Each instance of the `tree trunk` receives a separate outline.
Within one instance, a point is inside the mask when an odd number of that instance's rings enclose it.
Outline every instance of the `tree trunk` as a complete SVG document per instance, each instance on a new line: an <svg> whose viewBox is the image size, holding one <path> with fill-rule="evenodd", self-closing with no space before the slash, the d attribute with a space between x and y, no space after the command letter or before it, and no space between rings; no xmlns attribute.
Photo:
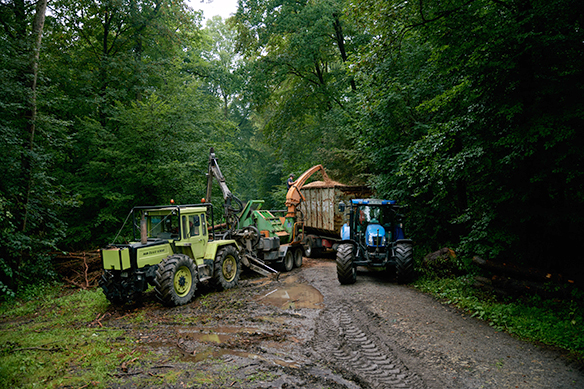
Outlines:
<svg viewBox="0 0 584 389"><path fill-rule="evenodd" d="M37 111L36 94L40 54L41 44L47 4L47 0L38 0L36 7L31 38L31 58L29 68L29 74L31 75L30 90L30 98L28 104L28 112L26 116L29 118L28 131L29 140L28 145L29 152L24 160L23 169L26 185L26 197L24 201L24 215L22 225L22 231L25 232L27 224L28 211L30 200L30 196L33 184L32 163L32 151L33 151L36 126Z"/></svg>
<svg viewBox="0 0 584 389"><path fill-rule="evenodd" d="M334 19L333 24L335 32L335 38L337 42L337 45L339 49L341 57L343 63L346 63L348 56L347 57L344 41L344 35L342 29L341 23L338 14L333 14ZM352 91L356 91L356 86L355 82L353 78L351 78L350 83Z"/></svg>

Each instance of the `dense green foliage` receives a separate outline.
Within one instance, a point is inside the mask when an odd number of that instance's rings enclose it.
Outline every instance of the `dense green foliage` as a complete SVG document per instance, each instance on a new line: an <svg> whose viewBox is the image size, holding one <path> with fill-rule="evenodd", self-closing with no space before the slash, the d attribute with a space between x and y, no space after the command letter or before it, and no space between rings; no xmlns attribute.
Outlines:
<svg viewBox="0 0 584 389"><path fill-rule="evenodd" d="M582 38L583 6L577 1L464 1L408 3L402 7L391 7L391 2L365 2L354 3L354 15L378 37L360 53L358 74L380 89L370 96L363 117L370 116L365 126L373 129L371 161L377 165L390 167L377 172L376 182L381 191L405 200L410 206L417 238L433 246L450 242L469 256L476 255L551 268L553 264L560 265L553 270L573 272L574 263L568 259L576 248L583 225L583 186L581 149L584 145L582 112L579 107L584 100ZM384 151L399 141L401 154ZM390 137L376 136L390 128ZM388 17L376 18L381 9Z"/></svg>
<svg viewBox="0 0 584 389"><path fill-rule="evenodd" d="M276 1L241 1L236 19L242 51L247 57L246 65L253 78L249 91L262 119L262 128L272 143L280 142L280 153L288 165L321 162L345 182L365 177L381 196L395 198L408 205L410 232L425 253L449 244L468 258L478 254L491 259L516 262L582 277L584 267L569 259L578 246L580 231L584 230L582 157L584 120L580 106L584 100L583 38L584 6L578 1L433 1L407 2L360 0L346 3L331 1L300 2Z"/></svg>
<svg viewBox="0 0 584 389"><path fill-rule="evenodd" d="M205 194L208 149L214 146L230 188L243 200L265 199L269 208L281 208L285 177L321 162L333 178L344 183L369 183L381 197L392 197L407 206L409 233L417 242L419 255L449 244L467 259L477 254L490 259L532 265L582 278L584 266L571 260L584 226L583 121L584 84L584 4L574 0L464 0L407 2L362 0L348 1L240 0L237 14L227 22L214 18L203 28L201 16L179 1L155 0L100 2L61 0L49 3L50 12L43 11L43 1L13 0L0 4L0 129L5 151L0 155L0 294L12 294L20 285L51 276L50 251L102 246L113 239L132 205L198 202ZM217 190L212 201L222 201Z"/></svg>

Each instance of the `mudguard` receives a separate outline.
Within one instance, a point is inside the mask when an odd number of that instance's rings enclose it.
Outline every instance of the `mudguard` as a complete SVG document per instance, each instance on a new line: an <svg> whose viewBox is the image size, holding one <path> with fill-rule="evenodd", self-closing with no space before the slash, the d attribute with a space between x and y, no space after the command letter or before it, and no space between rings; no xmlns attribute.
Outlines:
<svg viewBox="0 0 584 389"><path fill-rule="evenodd" d="M240 248L235 240L217 240L215 241L211 241L207 243L206 249L204 257L204 260L214 260L217 252L219 248L224 246L231 245L235 246L239 253Z"/></svg>

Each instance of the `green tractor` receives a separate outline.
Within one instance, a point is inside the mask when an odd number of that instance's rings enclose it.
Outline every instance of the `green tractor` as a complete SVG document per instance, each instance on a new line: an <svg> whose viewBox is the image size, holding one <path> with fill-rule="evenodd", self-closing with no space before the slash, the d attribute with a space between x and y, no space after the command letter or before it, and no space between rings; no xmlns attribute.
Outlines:
<svg viewBox="0 0 584 389"><path fill-rule="evenodd" d="M237 285L241 270L241 261L238 245L235 240L225 239L216 239L213 227L213 206L208 204L158 206L133 208L131 213L134 241L126 244L112 244L100 251L104 269L100 284L107 299L114 304L121 304L138 300L150 285L154 286L158 297L166 306L176 306L186 304L192 299L196 291L197 283L208 280L219 289L230 289Z"/></svg>

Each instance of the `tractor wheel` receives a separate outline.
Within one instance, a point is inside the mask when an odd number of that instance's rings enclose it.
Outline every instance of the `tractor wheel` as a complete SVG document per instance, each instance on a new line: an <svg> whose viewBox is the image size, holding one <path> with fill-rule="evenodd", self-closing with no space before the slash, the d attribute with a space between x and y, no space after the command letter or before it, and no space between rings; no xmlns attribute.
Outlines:
<svg viewBox="0 0 584 389"><path fill-rule="evenodd" d="M230 289L236 286L238 283L241 271L241 264L239 256L234 246L224 246L217 252L214 263L213 283L217 289L221 290Z"/></svg>
<svg viewBox="0 0 584 389"><path fill-rule="evenodd" d="M298 249L295 249L293 254L294 258L294 267L296 267L298 268L302 266L303 256L303 250L300 248L296 248Z"/></svg>
<svg viewBox="0 0 584 389"><path fill-rule="evenodd" d="M395 254L396 254L395 260L396 264L396 277L398 283L406 283L411 281L413 277L414 273L413 249L411 243L407 242L408 243L397 243Z"/></svg>
<svg viewBox="0 0 584 389"><path fill-rule="evenodd" d="M194 296L198 280L196 267L192 259L186 255L182 254L175 254L169 256L159 264L156 274L156 283L157 281L156 291L159 298L166 306L177 306L189 303Z"/></svg>
<svg viewBox="0 0 584 389"><path fill-rule="evenodd" d="M338 248L336 257L337 273L338 279L340 283L344 285L348 284L352 284L356 282L356 277L357 275L355 266L353 265L355 257L353 249L353 245L349 244L341 244Z"/></svg>
<svg viewBox="0 0 584 389"><path fill-rule="evenodd" d="M281 263L280 266L280 270L283 272L288 272L292 270L294 266L294 256L292 251L291 249L286 252L282 265Z"/></svg>

